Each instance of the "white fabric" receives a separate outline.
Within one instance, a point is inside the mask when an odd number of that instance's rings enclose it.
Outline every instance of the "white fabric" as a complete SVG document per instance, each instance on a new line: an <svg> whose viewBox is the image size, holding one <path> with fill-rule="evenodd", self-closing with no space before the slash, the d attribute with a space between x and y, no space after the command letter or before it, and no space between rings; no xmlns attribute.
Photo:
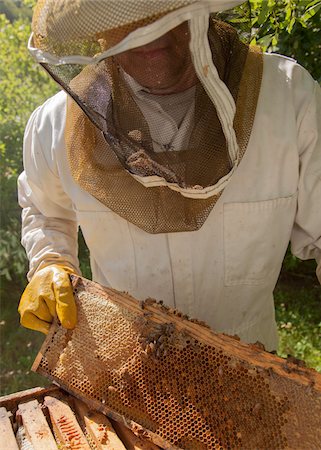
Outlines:
<svg viewBox="0 0 321 450"><path fill-rule="evenodd" d="M191 35L190 46L191 54L193 62L197 75L205 89L209 97L215 106L222 128L225 137L230 160L234 168L239 163L239 149L233 124L234 122L236 107L233 96L224 82L220 79L212 53L208 38L209 21L209 17L204 14L203 16L198 16L190 20L189 25Z"/></svg>
<svg viewBox="0 0 321 450"><path fill-rule="evenodd" d="M141 230L118 216L76 185L69 171L64 143L64 129L66 94L60 93L50 99L33 114L26 130L24 156L25 172L19 177L19 197L21 206L25 208L23 216L23 239L30 261L29 279L38 266L49 260L63 260L77 268L76 245L76 223L80 225L91 253L93 279L105 285L128 292L140 299L151 297L161 299L193 317L205 320L214 330L237 335L247 342L260 341L270 350L277 348L277 333L274 315L273 292L288 243L291 237L293 253L301 259L314 258L319 262L318 273L321 282L321 113L321 95L319 87L306 72L292 60L276 55L265 55L262 86L252 133L246 153L212 212L200 230L191 232L152 235Z"/></svg>

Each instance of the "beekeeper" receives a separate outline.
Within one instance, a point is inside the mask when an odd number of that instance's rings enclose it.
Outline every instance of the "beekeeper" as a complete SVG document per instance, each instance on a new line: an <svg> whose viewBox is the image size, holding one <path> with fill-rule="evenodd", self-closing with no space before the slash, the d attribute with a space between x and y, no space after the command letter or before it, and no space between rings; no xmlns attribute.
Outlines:
<svg viewBox="0 0 321 450"><path fill-rule="evenodd" d="M243 0L168 0L160 1L80 0L76 2L44 0L36 7L29 49L37 60L62 87L63 91L48 100L33 113L26 128L24 148L24 171L19 178L19 200L22 207L22 240L30 261L29 284L22 296L19 308L22 325L46 333L55 314L65 328L74 328L77 318L68 273L80 273L77 255L77 231L80 226L90 252L93 279L103 285L128 292L138 299L153 297L209 324L214 330L238 336L246 342L261 341L269 351L277 349L277 330L274 311L273 292L289 241L294 255L302 259L314 258L318 261L317 276L321 282L321 97L319 85L294 60L273 54L265 54L241 42L233 28L218 19L214 13L240 5Z"/></svg>

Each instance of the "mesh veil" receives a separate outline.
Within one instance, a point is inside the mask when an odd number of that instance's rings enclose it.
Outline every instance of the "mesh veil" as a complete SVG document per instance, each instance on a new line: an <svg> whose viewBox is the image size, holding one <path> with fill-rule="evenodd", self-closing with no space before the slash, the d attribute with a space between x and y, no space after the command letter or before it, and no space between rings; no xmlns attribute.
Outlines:
<svg viewBox="0 0 321 450"><path fill-rule="evenodd" d="M141 55L134 50L130 64L137 65L133 86L122 63L122 56L131 52L120 52L85 66L69 62L65 55L95 56L117 47L132 30L152 24L185 5L196 3L189 1L149 2L150 9L143 20L134 8L128 24L118 18L118 26L110 31L103 22L99 27L93 21L89 21L90 32L82 27L74 27L78 33L69 32L68 39L63 38L63 29L71 18L63 16L63 20L45 21L44 8L48 2L43 1L36 11L33 25L35 46L65 60L52 64L49 58L41 63L51 75L71 96L68 100L65 139L72 176L80 186L117 214L149 233L154 233L197 230L202 226L222 192L220 185L224 184L244 154L252 128L262 75L262 56L260 52L241 42L233 28L212 16L207 34L211 59L215 65L219 78L227 88L236 107L233 122L238 149L237 162L233 161L229 151L226 132L222 125L222 115L210 97L207 86L198 75L189 86L188 82L193 76L193 54L180 55L180 42L176 41L177 61L189 66L182 76L187 75L187 88L181 87L175 93L165 94L152 92L158 76L162 84L162 71L168 70L157 47L144 71L137 64ZM169 121L178 127L173 139L186 125L185 136L175 148L159 145L155 136L155 123L141 106L142 96L147 96L146 105L152 100L154 110L156 103L165 109L177 110L179 117L171 116ZM160 119L156 133L166 135L166 128ZM187 22L175 26L188 34ZM202 69L205 79L210 67L203 64ZM48 38L50 33L59 37L53 40ZM202 195L208 189L213 191L210 195ZM165 7L156 9L156 3ZM77 2L89 6L90 2Z"/></svg>

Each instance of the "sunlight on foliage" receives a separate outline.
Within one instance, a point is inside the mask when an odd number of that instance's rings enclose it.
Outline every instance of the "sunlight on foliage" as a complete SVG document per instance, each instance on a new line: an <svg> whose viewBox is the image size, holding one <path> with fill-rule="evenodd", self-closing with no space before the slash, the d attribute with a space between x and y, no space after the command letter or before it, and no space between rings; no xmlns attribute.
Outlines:
<svg viewBox="0 0 321 450"><path fill-rule="evenodd" d="M1 64L0 69L0 144L1 209L0 250L0 274L7 279L11 279L14 273L14 277L25 276L26 268L26 259L24 251L20 244L20 209L17 203L17 192L16 185L17 177L22 169L22 145L24 128L31 112L47 98L54 94L57 90L56 86L41 68L30 56L27 50L27 43L30 33L30 24L28 19L20 19L11 23L4 15L0 15L0 41L6 44L0 47Z"/></svg>
<svg viewBox="0 0 321 450"><path fill-rule="evenodd" d="M252 44L258 44L266 51L271 51L287 55L294 58L301 64L308 69L313 77L321 82L321 67L320 63L321 45L321 0L305 1L307 0L250 0L252 20Z"/></svg>

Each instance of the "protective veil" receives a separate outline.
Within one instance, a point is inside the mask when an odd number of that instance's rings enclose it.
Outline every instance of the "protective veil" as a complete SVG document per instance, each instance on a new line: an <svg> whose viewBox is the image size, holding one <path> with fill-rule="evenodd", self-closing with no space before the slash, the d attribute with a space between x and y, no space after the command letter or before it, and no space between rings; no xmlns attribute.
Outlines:
<svg viewBox="0 0 321 450"><path fill-rule="evenodd" d="M149 233L162 233L197 230L202 226L239 163L246 149L252 128L262 78L262 56L260 52L241 42L236 31L228 24L220 20L215 13L242 4L240 0L209 0L205 1L181 0L57 0L43 0L38 3L33 20L33 32L28 47L35 57L72 98L68 99L65 140L72 177L82 188L120 216ZM157 106L167 112L172 125L171 130L157 119Z"/></svg>

